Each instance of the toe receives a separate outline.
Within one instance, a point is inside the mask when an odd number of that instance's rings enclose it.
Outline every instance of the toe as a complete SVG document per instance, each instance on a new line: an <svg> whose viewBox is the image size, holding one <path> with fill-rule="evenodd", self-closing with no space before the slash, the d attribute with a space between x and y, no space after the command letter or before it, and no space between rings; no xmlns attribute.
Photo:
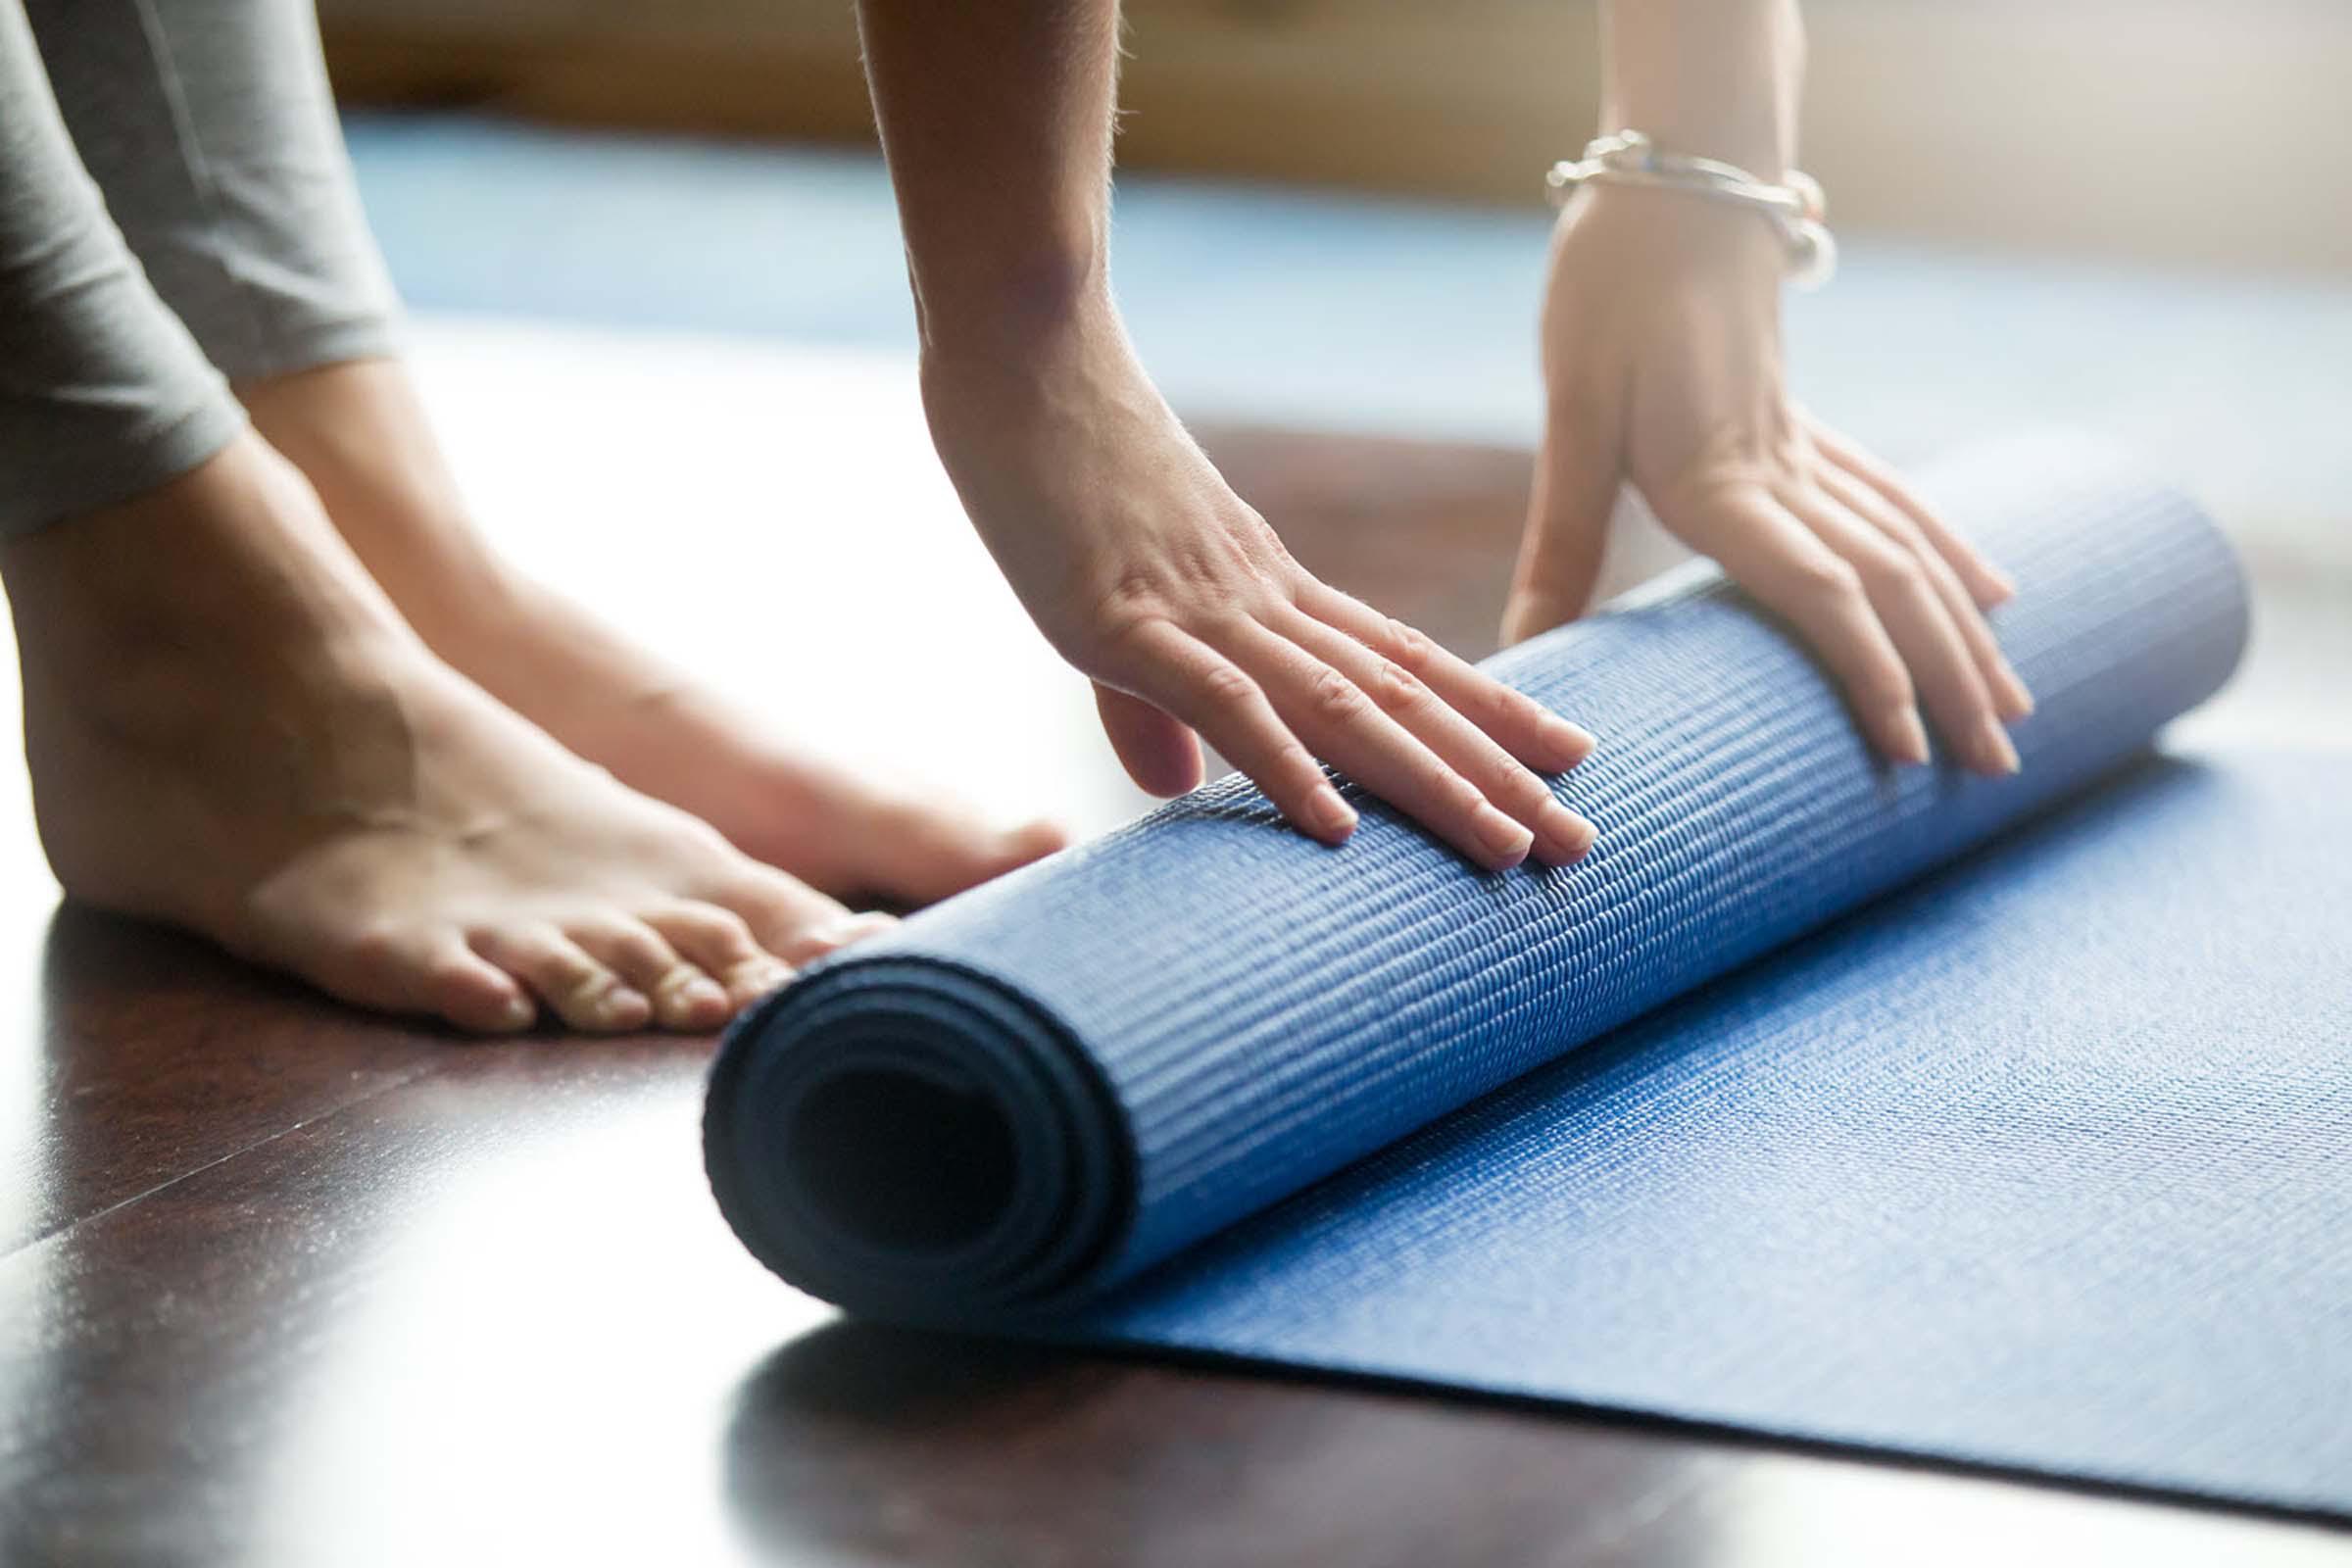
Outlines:
<svg viewBox="0 0 2352 1568"><path fill-rule="evenodd" d="M850 943L891 928L896 922L882 913L855 913L835 900L783 873L755 865L711 901L741 916L762 950L797 967Z"/></svg>
<svg viewBox="0 0 2352 1568"><path fill-rule="evenodd" d="M571 1028L595 1032L619 1032L643 1028L653 1017L653 1006L647 996L624 983L613 971L595 959L575 942L552 926L534 926L512 930L493 928L472 933L469 944L475 953L530 987Z"/></svg>
<svg viewBox="0 0 2352 1568"><path fill-rule="evenodd" d="M881 818L871 852L878 891L915 907L945 899L1066 847L1068 835L1052 822L1036 821L1011 830L995 829L962 814L924 806L902 807Z"/></svg>
<svg viewBox="0 0 2352 1568"><path fill-rule="evenodd" d="M740 1009L792 977L792 967L761 947L742 915L712 905L683 902L648 913L648 922L680 953L720 983L731 1007Z"/></svg>
<svg viewBox="0 0 2352 1568"><path fill-rule="evenodd" d="M704 1032L721 1027L734 1010L726 990L707 971L685 957L662 935L641 920L612 916L571 923L565 933L589 956L612 970L627 987L650 1000L654 1018L662 1028L684 1032Z"/></svg>
<svg viewBox="0 0 2352 1568"><path fill-rule="evenodd" d="M437 954L422 971L420 988L425 1006L462 1029L485 1034L512 1033L527 1028L537 1017L537 1008L530 997L514 978L467 948L452 934L447 951Z"/></svg>
<svg viewBox="0 0 2352 1568"><path fill-rule="evenodd" d="M455 930L378 923L342 933L309 962L297 956L286 959L290 966L307 973L331 994L359 1005L387 1011L434 1014L464 1030L479 1033L510 1033L529 1026L537 1011L529 996L513 977L469 949Z"/></svg>
<svg viewBox="0 0 2352 1568"><path fill-rule="evenodd" d="M796 962L806 963L838 950L893 930L900 923L895 916L881 911L852 912L805 934L790 955Z"/></svg>

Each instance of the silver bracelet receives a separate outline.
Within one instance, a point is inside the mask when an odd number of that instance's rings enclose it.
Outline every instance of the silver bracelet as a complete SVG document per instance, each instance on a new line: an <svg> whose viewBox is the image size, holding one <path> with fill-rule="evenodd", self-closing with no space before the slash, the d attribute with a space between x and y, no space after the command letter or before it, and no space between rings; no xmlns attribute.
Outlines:
<svg viewBox="0 0 2352 1568"><path fill-rule="evenodd" d="M1670 189L1743 205L1764 215L1774 225L1787 251L1791 280L1802 289L1818 288L1836 270L1836 244L1824 221L1827 205L1820 184L1799 171L1789 171L1779 185L1764 181L1726 162L1660 150L1645 134L1628 129L1590 141L1580 160L1556 163L1545 174L1553 207L1561 207L1585 183L1613 183Z"/></svg>

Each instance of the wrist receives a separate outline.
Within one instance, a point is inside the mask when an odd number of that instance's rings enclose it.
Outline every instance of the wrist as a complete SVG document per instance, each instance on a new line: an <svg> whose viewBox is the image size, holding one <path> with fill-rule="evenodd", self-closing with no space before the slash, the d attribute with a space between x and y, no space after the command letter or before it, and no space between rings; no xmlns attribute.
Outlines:
<svg viewBox="0 0 2352 1568"><path fill-rule="evenodd" d="M921 352L926 362L977 368L1029 362L1065 344L1116 328L1116 313L1109 294L1106 259L1099 246L1044 247L987 261L966 257L949 269L913 268L913 281Z"/></svg>
<svg viewBox="0 0 2352 1568"><path fill-rule="evenodd" d="M1614 0L1602 11L1605 64L1601 134L1627 128L1641 130L1666 151L1728 162L1765 182L1780 182L1795 164L1796 111L1803 70L1804 34L1793 0Z"/></svg>
<svg viewBox="0 0 2352 1568"><path fill-rule="evenodd" d="M1063 296L1036 295L1004 298L956 312L951 319L927 321L920 348L920 376L927 401L988 402L1000 416L1010 416L1043 401L1061 400L1132 358L1122 322L1105 288Z"/></svg>
<svg viewBox="0 0 2352 1568"><path fill-rule="evenodd" d="M1663 106L1619 108L1613 103L1602 119L1603 135L1627 128L1640 130L1663 151L1723 162L1768 184L1782 182L1795 166L1793 138L1781 134L1768 115L1740 113L1735 106L1709 105L1693 110Z"/></svg>
<svg viewBox="0 0 2352 1568"><path fill-rule="evenodd" d="M1718 287L1740 280L1739 292L1777 299L1788 272L1787 254L1768 220L1753 212L1673 191L1633 186L1595 185L1582 192L1563 220L1563 232L1614 257L1614 268L1630 278L1661 279L1689 275L1694 268L1702 269Z"/></svg>

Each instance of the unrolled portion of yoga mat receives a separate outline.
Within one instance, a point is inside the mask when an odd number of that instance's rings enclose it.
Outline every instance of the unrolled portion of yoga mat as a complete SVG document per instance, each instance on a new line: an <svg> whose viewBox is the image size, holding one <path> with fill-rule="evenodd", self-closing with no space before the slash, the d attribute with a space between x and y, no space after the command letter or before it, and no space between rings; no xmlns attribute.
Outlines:
<svg viewBox="0 0 2352 1568"><path fill-rule="evenodd" d="M2342 1515L2352 1504L2352 755L2153 760L1955 866L1600 1040L1151 1273L1110 1301L1044 1331L1063 1339L1167 1348L1674 1417L1784 1436Z"/></svg>
<svg viewBox="0 0 2352 1568"><path fill-rule="evenodd" d="M1501 656L1490 667L1600 734L1601 750L1558 787L1601 831L1580 866L1484 877L1371 801L1351 844L1333 853L1289 833L1241 780L1213 786L1123 832L964 897L812 971L741 1021L714 1063L705 1139L714 1193L752 1250L798 1285L872 1314L1076 1338L1112 1338L1597 1402L2092 1474L2161 1422L2132 1392L2151 1379L2220 1389L2225 1365L2112 1363L2079 1323L2023 1316L1989 1337L1994 1362L1947 1369L1986 1390L2079 1362L2112 1398L2070 1407L2081 1443L2043 1443L1980 1399L1910 1443L1896 1385L1876 1427L1803 1396L1829 1386L1853 1303L1909 1314L1883 1329L1929 1363L1956 1342L1937 1271L1887 1270L1876 1297L1784 1270L1817 1223L1841 1267L1871 1256L1873 1238L1957 1255L1982 1234L1939 1210L1945 1234L1904 1231L1914 1180L1953 1193L1936 1152L2001 1129L1942 1126L1928 1147L1886 1139L1875 1174L1833 1208L1747 1223L1712 1295L1683 1299L1674 1223L1645 1238L1616 1187L1654 1167L1668 1196L1690 1167L1650 1141L1688 1092L1669 1073L1613 1107L1590 1193L1544 1140L1473 1142L1452 1165L1428 1152L1459 1108L1547 1063L1617 1060L1611 1031L1681 998L1703 1018L1709 983L1977 849L1983 876L2034 886L2032 842L1988 843L2128 763L2159 726L2224 681L2245 637L2244 587L2227 548L2189 502L2090 453L2040 443L1938 471L1930 493L2020 581L1995 623L2040 708L2015 731L2026 770L2010 780L1879 765L1801 649L1718 579L1703 574ZM1790 1321L1813 1291L1815 1336L1784 1346L1772 1398L1712 1408L1670 1376L1707 1367L1718 1315L1750 1289L1777 1292ZM2025 983L2005 969L1949 976L1931 1012L1910 1011L1898 975L1874 978L1881 1047L1914 1061L1949 1054L1970 1010L1951 999ZM1578 1225L1662 1262L1595 1277L1622 1290L1592 1309L1659 1330L1636 1341L1579 1338ZM2141 1022L2103 980L2048 1024L2085 1051L2126 1052ZM2199 960L2265 935L2183 926L2133 961L2230 990ZM2033 1232L2005 1267L2047 1280L2075 1268L2064 1230ZM2320 1342L2319 1299L2272 1294L2255 1316ZM1711 1175L1736 1192L1749 1183L1734 1113L1721 1124ZM2008 961L2066 968L2060 909ZM1351 1181L1453 1169L1387 1209ZM2071 808L2132 820L2156 809L2132 785ZM1461 1233L1487 1243L1445 1268L1449 1184L1461 1189ZM2194 1162L2230 1156L2195 1125L2159 1131ZM2307 1141L2290 1175L2307 1195L2333 1149ZM1348 1192L1380 1226L1342 1226L1323 1199ZM2212 1276L2134 1269L2136 1253L2104 1261L2198 1293ZM2164 1484L2260 1491L2191 1466ZM1804 1037L1832 1055L1851 1046L1834 1021ZM2046 1087L2063 1105L2074 1069L2053 1056ZM1383 1161L1272 1206L1370 1155ZM1825 1019L1856 1002L1825 989ZM2247 1115L2276 1085L2249 1081Z"/></svg>

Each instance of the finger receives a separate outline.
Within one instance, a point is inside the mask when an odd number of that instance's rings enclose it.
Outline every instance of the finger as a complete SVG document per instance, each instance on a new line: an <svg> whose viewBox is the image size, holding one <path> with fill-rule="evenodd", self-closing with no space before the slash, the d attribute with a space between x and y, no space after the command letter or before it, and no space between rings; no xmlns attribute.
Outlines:
<svg viewBox="0 0 2352 1568"><path fill-rule="evenodd" d="M1890 466L1842 435L1808 417L1807 427L1814 446L1838 468L1865 483L1908 519L1931 548L1954 568L1979 609L1990 609L2015 597L2015 583L1936 515Z"/></svg>
<svg viewBox="0 0 2352 1568"><path fill-rule="evenodd" d="M468 943L473 952L529 986L567 1026L584 1031L618 1032L643 1028L653 1017L652 1004L646 996L623 983L613 971L596 960L556 927L532 925L515 928L488 927L469 934Z"/></svg>
<svg viewBox="0 0 2352 1568"><path fill-rule="evenodd" d="M1577 766L1592 751L1595 741L1588 731L1490 676L1420 632L1317 580L1301 590L1297 604L1308 614L1345 633L1426 683L1446 704L1503 746L1514 758L1542 772L1555 773Z"/></svg>
<svg viewBox="0 0 2352 1568"><path fill-rule="evenodd" d="M1254 783L1292 825L1327 844L1343 843L1354 829L1358 817L1268 700L1257 681L1222 654L1171 623L1154 621L1130 635L1124 657L1132 671L1126 678L1145 699L1192 727Z"/></svg>
<svg viewBox="0 0 2352 1568"><path fill-rule="evenodd" d="M2018 755L2000 723L1990 694L1947 610L1918 559L1814 489L1784 494L1783 503L1855 571L1869 604L1904 661L1929 718L1961 759L1980 772L1998 776L2018 771Z"/></svg>
<svg viewBox="0 0 2352 1568"><path fill-rule="evenodd" d="M1503 622L1503 642L1510 645L1578 616L1589 606L1598 576L1620 482L1621 432L1617 399L1576 396L1555 389L1548 401L1546 422L1537 457L1529 516Z"/></svg>
<svg viewBox="0 0 2352 1568"><path fill-rule="evenodd" d="M1993 630L1947 560L1933 549L1906 515L1898 512L1882 494L1835 466L1823 465L1814 477L1828 494L1912 555L1927 572L1993 698L1996 710L2005 721L2030 715L2034 706L2030 692L2000 650Z"/></svg>
<svg viewBox="0 0 2352 1568"><path fill-rule="evenodd" d="M1191 729L1156 707L1097 681L1093 686L1101 719L1114 751L1133 781L1150 795L1165 798L1185 793L1201 783L1202 761L1197 737Z"/></svg>
<svg viewBox="0 0 2352 1568"><path fill-rule="evenodd" d="M793 972L790 966L760 946L747 921L733 911L707 904L683 902L649 911L647 921L683 956L701 967L723 987L731 1006L738 1010L789 980Z"/></svg>
<svg viewBox="0 0 2352 1568"><path fill-rule="evenodd" d="M1289 638L1366 693L1378 708L1498 808L1531 831L1535 856L1546 864L1562 865L1580 858L1591 847L1595 833L1591 824L1554 799L1548 787L1491 736L1446 703L1432 687L1398 662L1385 657L1352 636L1295 609L1268 628Z"/></svg>
<svg viewBox="0 0 2352 1568"><path fill-rule="evenodd" d="M1241 620L1224 629L1232 644L1221 650L1257 681L1283 721L1321 756L1477 863L1496 871L1518 864L1533 848L1533 832L1493 804L1482 791L1385 711L1361 686L1289 638L1253 620Z"/></svg>
<svg viewBox="0 0 2352 1568"><path fill-rule="evenodd" d="M1924 763L1931 758L1911 680L1902 659L1863 592L1856 571L1766 492L1750 486L1711 495L1703 511L1661 517L1671 529L1713 555L1735 581L1795 628L1828 666L1851 705L1865 733L1885 756L1900 762Z"/></svg>
<svg viewBox="0 0 2352 1568"><path fill-rule="evenodd" d="M567 933L584 952L615 973L623 983L652 1001L654 1020L666 1030L701 1033L723 1025L734 1009L723 987L701 967L684 959L670 944L646 923L617 915L569 923Z"/></svg>

